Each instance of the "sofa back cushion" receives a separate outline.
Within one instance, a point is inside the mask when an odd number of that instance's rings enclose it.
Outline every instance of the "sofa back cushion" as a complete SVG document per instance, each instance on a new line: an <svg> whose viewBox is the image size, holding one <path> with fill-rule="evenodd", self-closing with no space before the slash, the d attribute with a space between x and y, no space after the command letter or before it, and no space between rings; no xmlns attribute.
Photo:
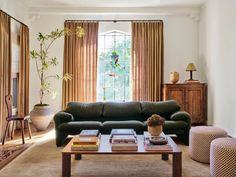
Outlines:
<svg viewBox="0 0 236 177"><path fill-rule="evenodd" d="M157 114L163 117L168 120L171 114L175 112L180 110L180 106L178 105L176 101L172 100L167 100L169 101L153 102L141 102L142 112L143 115L147 118L151 116L153 114Z"/></svg>
<svg viewBox="0 0 236 177"><path fill-rule="evenodd" d="M104 104L103 117L104 121L112 121L129 120L139 120L143 121L143 118L141 112L141 106L140 102L105 102Z"/></svg>
<svg viewBox="0 0 236 177"><path fill-rule="evenodd" d="M65 111L72 114L73 115L75 120L78 121L102 121L102 120L103 102L86 103L78 102L69 102Z"/></svg>

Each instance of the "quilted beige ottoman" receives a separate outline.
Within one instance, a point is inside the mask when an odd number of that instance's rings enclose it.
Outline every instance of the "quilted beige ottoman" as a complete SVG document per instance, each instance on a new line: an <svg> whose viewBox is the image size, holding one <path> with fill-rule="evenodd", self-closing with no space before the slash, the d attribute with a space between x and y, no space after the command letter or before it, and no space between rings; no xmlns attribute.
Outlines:
<svg viewBox="0 0 236 177"><path fill-rule="evenodd" d="M210 151L210 172L212 177L236 177L236 139L232 138L219 138L217 139L216 139L211 142Z"/></svg>
<svg viewBox="0 0 236 177"><path fill-rule="evenodd" d="M192 159L203 163L209 163L210 161L210 144L214 139L227 136L227 132L220 128L215 127L211 126L196 126L198 127L193 127L190 129L189 144L189 154Z"/></svg>

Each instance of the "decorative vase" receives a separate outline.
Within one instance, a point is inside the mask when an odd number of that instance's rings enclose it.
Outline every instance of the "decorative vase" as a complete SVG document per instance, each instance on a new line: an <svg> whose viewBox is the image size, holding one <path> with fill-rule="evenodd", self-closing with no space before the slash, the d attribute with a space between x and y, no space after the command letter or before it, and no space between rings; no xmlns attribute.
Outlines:
<svg viewBox="0 0 236 177"><path fill-rule="evenodd" d="M170 82L174 84L178 82L179 80L179 72L171 72L170 75Z"/></svg>
<svg viewBox="0 0 236 177"><path fill-rule="evenodd" d="M45 104L46 105L35 105L33 110L30 113L30 118L33 124L38 131L41 131L46 130L49 124L53 118L53 114L51 110L51 108L50 106Z"/></svg>
<svg viewBox="0 0 236 177"><path fill-rule="evenodd" d="M151 135L152 136L158 136L162 133L163 129L162 125L157 125L155 126L148 126L148 131Z"/></svg>

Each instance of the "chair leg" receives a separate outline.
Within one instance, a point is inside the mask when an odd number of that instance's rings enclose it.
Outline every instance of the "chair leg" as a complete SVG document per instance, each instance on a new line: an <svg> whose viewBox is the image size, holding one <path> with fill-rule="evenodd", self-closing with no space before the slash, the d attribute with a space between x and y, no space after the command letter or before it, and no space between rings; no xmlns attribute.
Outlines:
<svg viewBox="0 0 236 177"><path fill-rule="evenodd" d="M2 145L4 145L6 136L8 129L9 125L9 121L7 121L6 128L4 134L3 140L2 141Z"/></svg>
<svg viewBox="0 0 236 177"><path fill-rule="evenodd" d="M14 137L14 131L15 125L15 121L13 121L12 125L11 136L11 141Z"/></svg>
<svg viewBox="0 0 236 177"><path fill-rule="evenodd" d="M21 127L22 137L22 143L25 144L24 137L24 120L21 120L20 123L21 123Z"/></svg>
<svg viewBox="0 0 236 177"><path fill-rule="evenodd" d="M29 136L30 140L32 137L31 128L30 127L29 120L25 120L27 121L28 128Z"/></svg>

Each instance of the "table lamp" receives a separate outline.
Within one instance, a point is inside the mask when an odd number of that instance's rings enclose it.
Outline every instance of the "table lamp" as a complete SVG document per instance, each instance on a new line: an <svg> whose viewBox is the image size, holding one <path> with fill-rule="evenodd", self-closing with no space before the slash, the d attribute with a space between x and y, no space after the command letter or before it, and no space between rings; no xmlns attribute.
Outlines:
<svg viewBox="0 0 236 177"><path fill-rule="evenodd" d="M193 80L192 76L192 72L197 70L196 69L196 68L194 64L193 63L189 63L187 66L186 71L190 71L190 77L189 81Z"/></svg>

